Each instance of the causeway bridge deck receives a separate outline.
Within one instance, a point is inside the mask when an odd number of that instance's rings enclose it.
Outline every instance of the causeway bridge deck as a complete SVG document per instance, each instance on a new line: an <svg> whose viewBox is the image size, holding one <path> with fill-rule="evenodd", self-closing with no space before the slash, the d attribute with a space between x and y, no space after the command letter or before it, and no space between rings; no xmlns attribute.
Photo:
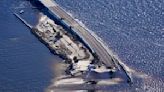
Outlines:
<svg viewBox="0 0 164 92"><path fill-rule="evenodd" d="M90 48L91 48L92 52L96 53L99 57L100 61L104 63L107 67L115 67L115 65L112 55L111 57L111 52L107 46L103 43L102 42L99 37L92 32L91 32L82 26L71 16L57 4L56 5L55 1L51 0L38 0L46 7L47 7L50 12L51 12L60 19L61 19L61 21L65 23L67 26L71 27L72 31L73 31L81 37L84 41L85 42L87 43Z"/></svg>

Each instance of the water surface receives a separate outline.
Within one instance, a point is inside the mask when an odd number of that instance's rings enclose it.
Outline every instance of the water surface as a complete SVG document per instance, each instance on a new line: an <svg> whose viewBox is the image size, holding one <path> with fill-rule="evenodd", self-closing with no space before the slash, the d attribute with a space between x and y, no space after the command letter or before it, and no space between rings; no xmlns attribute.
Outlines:
<svg viewBox="0 0 164 92"><path fill-rule="evenodd" d="M121 59L121 60L131 68L139 72L146 74L148 78L143 77L144 81L135 81L134 87L129 87L125 88L120 92L162 92L164 83L164 43L164 0L56 0L56 2L66 10L71 13L74 17L82 21L89 29L93 31L105 41ZM38 41L36 37L31 34L29 29L23 24L12 14L15 8L28 8L24 10L29 11L29 15L25 15L25 17L29 17L34 14L38 14L38 11L30 9L31 6L28 1L24 0L0 0L0 42L0 92L42 92L51 84L51 80L54 76L54 72L52 71L51 66L53 62L60 61L56 56L52 55L49 51L43 44ZM31 18L30 23L35 22L34 18ZM135 74L135 77L140 75ZM52 59L56 59L55 61Z"/></svg>
<svg viewBox="0 0 164 92"><path fill-rule="evenodd" d="M0 52L0 92L44 92L45 89L49 86L54 75L54 73L51 68L51 65L55 62L59 60L56 56L52 55L46 47L41 43L38 40L35 36L30 33L30 29L29 29L13 15L14 9L17 8L30 8L29 3L25 0L0 0ZM31 11L31 13L25 13L30 15L24 15L27 17L33 15L34 13L37 14L36 10ZM36 21L32 19L28 21ZM31 9L24 9L28 11Z"/></svg>

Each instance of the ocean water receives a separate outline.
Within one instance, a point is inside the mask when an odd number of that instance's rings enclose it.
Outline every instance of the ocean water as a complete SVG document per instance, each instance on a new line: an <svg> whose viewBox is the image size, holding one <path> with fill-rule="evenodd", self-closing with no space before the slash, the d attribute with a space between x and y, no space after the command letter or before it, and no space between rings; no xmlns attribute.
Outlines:
<svg viewBox="0 0 164 92"><path fill-rule="evenodd" d="M89 29L93 31L104 40L105 43L119 56L121 60L131 68L137 72L137 73L132 76L136 77L143 77L143 82L135 81L134 84L135 86L131 88L130 87L120 91L121 92L163 92L164 88L164 23L164 0L54 0L67 11L69 12L76 18L83 22ZM24 17L29 17L34 14L38 14L37 10L32 10L30 5L28 1L24 0L0 0L0 92L42 92L50 85L53 78L55 74L51 68L54 62L62 61L59 58L51 54L47 48L41 43L37 39L36 37L31 34L29 29L16 18L13 14L16 10L21 8L30 12ZM30 18L30 23L35 22L36 21ZM147 76L141 76L140 74L143 74Z"/></svg>
<svg viewBox="0 0 164 92"><path fill-rule="evenodd" d="M121 60L131 68L138 72L141 72L133 76L140 76L140 73L145 74L148 78L144 77L143 83L138 84L139 86L136 90L138 92L163 92L164 88L164 32L164 0L57 0L55 1L67 11L69 12L76 18L83 22L89 29L93 31L105 41L109 47L111 47L115 53L119 56ZM127 92L127 91L131 92L130 88L129 90L124 91ZM138 85L137 82L133 84Z"/></svg>
<svg viewBox="0 0 164 92"><path fill-rule="evenodd" d="M22 8L29 11L31 10L27 8L30 8L29 4L30 3L25 0L0 0L0 92L44 92L44 90L51 84L51 80L54 76L55 73L54 73L52 69L54 61L55 62L61 61L56 56L52 55L49 51L35 36L31 34L30 29L25 26L21 21L16 18L13 14L18 8ZM33 15L33 13L38 13L34 10L27 14L26 17ZM36 21L32 19L28 21Z"/></svg>

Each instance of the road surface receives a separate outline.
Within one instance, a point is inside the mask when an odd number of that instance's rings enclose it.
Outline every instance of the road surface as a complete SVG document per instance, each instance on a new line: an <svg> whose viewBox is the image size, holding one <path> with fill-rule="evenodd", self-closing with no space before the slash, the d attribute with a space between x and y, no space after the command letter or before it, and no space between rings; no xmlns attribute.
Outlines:
<svg viewBox="0 0 164 92"><path fill-rule="evenodd" d="M49 11L50 11L59 18L63 20L60 21L62 21L67 25L71 27L73 31L79 35L84 41L86 43L87 43L92 50L92 52L95 52L99 57L100 61L104 63L107 67L115 67L115 64L113 60L112 59L111 52L107 46L103 43L102 42L94 33L89 31L78 23L76 20L65 11L53 1L51 0L40 0L41 3L49 9Z"/></svg>

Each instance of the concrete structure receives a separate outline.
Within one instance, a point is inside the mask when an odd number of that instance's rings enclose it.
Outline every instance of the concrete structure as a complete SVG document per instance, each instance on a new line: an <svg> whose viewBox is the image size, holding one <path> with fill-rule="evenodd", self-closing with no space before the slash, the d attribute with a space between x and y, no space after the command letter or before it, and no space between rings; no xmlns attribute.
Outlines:
<svg viewBox="0 0 164 92"><path fill-rule="evenodd" d="M92 51L92 53L96 53L96 56L98 56L99 62L103 63L106 67L114 69L118 69L122 71L126 74L128 82L130 82L131 84L132 80L131 73L128 67L115 56L114 56L112 52L97 35L94 35L96 34L88 30L77 22L73 17L68 14L68 13L52 0L37 0L39 1L47 8L52 15L56 16L56 18L60 20L63 24L71 28L71 30L77 34L82 40L83 38L83 40L89 47Z"/></svg>
<svg viewBox="0 0 164 92"><path fill-rule="evenodd" d="M15 14L23 23L31 29L32 29L32 33L34 33L46 46L50 49L52 53L62 56L62 57L65 61L65 63L68 63L69 60L69 64L68 68L73 67L70 69L68 69L68 72L75 76L77 74L75 73L87 72L89 69L90 68L93 70L91 71L100 72L107 72L114 71L111 69L106 69L108 68L102 65L99 68L97 64L93 64L93 65L95 68L94 69L92 68L90 67L92 62L96 60L92 53L88 48L87 49L83 43L82 43L76 38L71 34L66 31L63 27L54 23L55 22L46 16L44 15L43 14L40 18L37 25L36 26L32 26L29 24L17 14Z"/></svg>
<svg viewBox="0 0 164 92"><path fill-rule="evenodd" d="M51 12L60 19L62 19L61 21L65 23L66 25L71 27L73 31L79 35L89 46L92 50L92 52L97 54L100 60L100 62L102 62L108 67L116 67L116 64L114 60L113 61L113 56L111 56L111 52L107 46L103 43L102 42L99 37L98 37L92 32L91 32L83 27L74 19L68 14L60 7L52 0L39 0L42 4L48 8L50 12Z"/></svg>
<svg viewBox="0 0 164 92"><path fill-rule="evenodd" d="M63 29L62 26L58 25L55 24L54 21L53 21L46 16L42 16L39 21L34 30L32 31L36 34L47 44L50 49L54 51L55 54L61 55L67 59L71 60L71 62L70 63L74 65L74 73L82 71L87 71L88 67L94 58L87 48L81 43L80 42L75 39L77 38L72 38L72 35ZM86 64L81 64L81 63L85 63ZM75 59L76 57L76 61ZM77 61L79 62L76 62Z"/></svg>
<svg viewBox="0 0 164 92"><path fill-rule="evenodd" d="M96 73L95 77L104 73L106 73L109 75L112 71L112 73L117 71L115 70L123 70L127 76L129 81L131 82L131 76L130 76L126 66L115 57L113 55L111 51L103 42L99 37L92 32L88 30L84 27L82 26L66 12L53 1L51 0L38 0L49 10L50 14L54 15L56 19L69 28L69 31L71 31L81 38L86 44L82 43L75 38L74 36L64 29L62 25L58 25L52 20L46 16L42 16L39 21L37 25L33 27L16 14L15 15L25 24L30 28L31 28L33 33L39 37L46 45L48 47L51 49L53 53L66 57L66 60L71 60L68 67L69 68L69 66L73 67L73 69L69 69L70 71L69 71L73 76L77 76L75 75L80 72L81 74L77 79L75 78L61 78L52 85L54 86L63 87L63 85L68 86L76 84L88 83L88 81L92 80L91 83L93 83L99 81L103 81L98 78L99 77L95 78L91 77L92 78L87 78L91 71L94 75L95 71ZM97 61L101 63L99 64L92 64L91 65L92 61ZM113 81L109 77L109 82ZM84 75L83 72L87 72ZM69 84L70 85L65 85L65 84Z"/></svg>

